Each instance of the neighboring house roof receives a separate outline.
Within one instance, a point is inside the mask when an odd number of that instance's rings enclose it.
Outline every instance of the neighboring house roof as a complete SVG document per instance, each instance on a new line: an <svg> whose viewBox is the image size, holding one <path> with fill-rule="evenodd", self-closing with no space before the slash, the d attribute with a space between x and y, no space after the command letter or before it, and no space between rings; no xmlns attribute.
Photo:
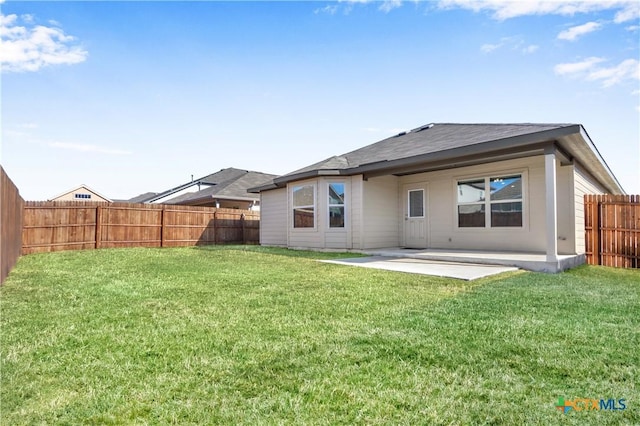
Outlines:
<svg viewBox="0 0 640 426"><path fill-rule="evenodd" d="M154 197L158 194L154 192L148 192L129 199L125 201L127 202L134 203L144 203L145 201Z"/></svg>
<svg viewBox="0 0 640 426"><path fill-rule="evenodd" d="M113 200L109 198L90 188L84 184L83 184L70 190L64 192L50 199L49 201L55 201L69 194L79 191L85 191L90 193L96 196L102 200L93 200L95 199L87 200L83 201L100 201L113 202Z"/></svg>
<svg viewBox="0 0 640 426"><path fill-rule="evenodd" d="M198 179L186 183L160 193L148 193L149 197L138 196L139 202L153 202L170 196L191 187L203 187L205 188L194 192L185 193L171 198L164 202L170 204L187 204L197 200L211 199L215 198L222 199L229 199L253 201L259 198L255 195L247 192L248 188L265 184L272 181L277 176L260 172L251 171L232 168L226 168Z"/></svg>
<svg viewBox="0 0 640 426"><path fill-rule="evenodd" d="M614 193L623 193L622 188L582 126L578 124L467 124L437 123L422 126L339 156L334 156L322 161L279 177L273 180L272 184L249 189L254 192L282 187L289 182L321 175L349 175L362 174L370 176L389 174L400 175L483 163L528 155L539 155L550 142L554 142L567 162L576 159L609 190Z"/></svg>

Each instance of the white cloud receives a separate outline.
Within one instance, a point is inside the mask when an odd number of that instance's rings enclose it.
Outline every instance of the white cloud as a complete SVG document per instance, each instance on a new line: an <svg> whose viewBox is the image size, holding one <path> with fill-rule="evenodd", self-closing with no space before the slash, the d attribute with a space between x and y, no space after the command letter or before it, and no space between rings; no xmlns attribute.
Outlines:
<svg viewBox="0 0 640 426"><path fill-rule="evenodd" d="M582 25L572 27L559 33L557 38L562 40L575 41L579 37L597 30L603 26L599 23L595 22L589 22Z"/></svg>
<svg viewBox="0 0 640 426"><path fill-rule="evenodd" d="M315 14L324 13L331 14L329 15L334 15L338 10L338 5L328 5L322 8L319 8L315 10L314 11Z"/></svg>
<svg viewBox="0 0 640 426"><path fill-rule="evenodd" d="M640 25L631 25L633 26L629 26L625 27L626 32L627 31L634 32L639 30L640 29Z"/></svg>
<svg viewBox="0 0 640 426"><path fill-rule="evenodd" d="M122 150L106 148L94 145L86 144L81 144L62 142L50 142L48 145L54 148L58 148L78 151L83 152L88 152L105 154L120 155L128 155L132 152Z"/></svg>
<svg viewBox="0 0 640 426"><path fill-rule="evenodd" d="M595 66L599 63L605 60L602 58L594 57L590 57L580 62L557 64L554 68L554 72L559 75L575 74L587 71Z"/></svg>
<svg viewBox="0 0 640 426"><path fill-rule="evenodd" d="M402 6L402 0L384 0L382 4L378 9L384 12L387 13L394 9L398 8Z"/></svg>
<svg viewBox="0 0 640 426"><path fill-rule="evenodd" d="M314 10L314 14L325 13L332 15L336 14L340 9L344 15L349 14L353 9L355 5L377 4L380 3L378 10L387 13L402 6L404 2L403 0L337 0L337 3L325 6Z"/></svg>
<svg viewBox="0 0 640 426"><path fill-rule="evenodd" d="M481 51L484 53L489 53L502 47L502 44L485 44L481 46Z"/></svg>
<svg viewBox="0 0 640 426"><path fill-rule="evenodd" d="M606 10L622 9L616 14L615 22L619 23L633 19L638 16L638 9L637 0L605 0L601 1L587 0L579 0L575 1L569 0L533 1L498 0L440 0L439 4L441 8L459 8L471 10L476 12L487 11L492 12L494 19L501 20L532 15L557 15L572 16L579 13L585 13Z"/></svg>
<svg viewBox="0 0 640 426"><path fill-rule="evenodd" d="M524 54L529 54L533 53L539 49L539 46L535 45L530 45L526 46L523 40L519 37L504 37L497 43L493 44L487 43L481 46L480 49L483 53L490 53L495 51L503 47L512 50L518 51Z"/></svg>
<svg viewBox="0 0 640 426"><path fill-rule="evenodd" d="M609 87L622 82L623 81L633 79L640 80L640 62L635 59L628 59L623 61L618 65L606 68L601 68L588 73L587 80L596 81L602 81L604 87Z"/></svg>
<svg viewBox="0 0 640 426"><path fill-rule="evenodd" d="M598 65L606 61L602 58L595 57L591 57L579 62L559 64L554 67L554 72L558 75L566 75L570 77L581 77L588 81L601 81L604 87L609 87L623 82L629 80L640 80L640 62L635 59L628 59L623 61L617 65L607 67Z"/></svg>
<svg viewBox="0 0 640 426"><path fill-rule="evenodd" d="M76 64L85 61L88 55L87 51L78 46L73 45L75 38L65 34L61 28L38 25L31 25L33 21L33 15L26 15L21 18L24 23L29 25L29 27L19 25L17 15L0 15L0 38L3 46L0 52L0 64L3 72L13 72L36 71L49 65Z"/></svg>
<svg viewBox="0 0 640 426"><path fill-rule="evenodd" d="M628 4L624 9L616 13L614 20L615 23L622 23L634 20L640 19L640 3L636 2L631 2L633 3Z"/></svg>

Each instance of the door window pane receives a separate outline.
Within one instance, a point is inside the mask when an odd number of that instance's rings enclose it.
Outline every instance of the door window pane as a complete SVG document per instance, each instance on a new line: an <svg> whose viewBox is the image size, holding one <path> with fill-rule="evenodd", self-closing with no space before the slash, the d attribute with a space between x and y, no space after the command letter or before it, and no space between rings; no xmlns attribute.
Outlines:
<svg viewBox="0 0 640 426"><path fill-rule="evenodd" d="M414 218L420 217L424 217L424 190L420 189L421 190L410 190L408 194L409 194L409 217Z"/></svg>

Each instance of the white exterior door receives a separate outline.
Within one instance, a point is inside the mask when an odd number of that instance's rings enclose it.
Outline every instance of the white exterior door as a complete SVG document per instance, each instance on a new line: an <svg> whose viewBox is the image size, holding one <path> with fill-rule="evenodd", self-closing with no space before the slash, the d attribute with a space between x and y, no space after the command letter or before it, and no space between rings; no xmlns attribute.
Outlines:
<svg viewBox="0 0 640 426"><path fill-rule="evenodd" d="M409 185L404 185L404 243L405 247L418 248L427 248L427 221L426 198L426 191L424 185L420 184L413 184Z"/></svg>

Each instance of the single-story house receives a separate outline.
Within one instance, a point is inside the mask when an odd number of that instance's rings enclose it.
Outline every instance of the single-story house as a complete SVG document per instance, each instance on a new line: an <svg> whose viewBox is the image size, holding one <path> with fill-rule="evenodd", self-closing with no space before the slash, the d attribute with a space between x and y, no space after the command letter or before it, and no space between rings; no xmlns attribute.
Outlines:
<svg viewBox="0 0 640 426"><path fill-rule="evenodd" d="M79 186L70 190L64 192L52 198L47 201L73 201L106 202L112 203L114 201L112 200L83 184Z"/></svg>
<svg viewBox="0 0 640 426"><path fill-rule="evenodd" d="M274 179L268 184L250 189L261 194L261 245L298 248L364 251L389 247L429 249L502 251L544 254L546 265L539 270L557 271L584 261L585 243L583 195L605 193L618 194L625 193L581 124L463 124L437 123L422 126L339 156L335 156ZM564 267L558 260L565 253L574 259Z"/></svg>
<svg viewBox="0 0 640 426"><path fill-rule="evenodd" d="M276 175L233 168L227 168L200 178L196 179L159 193L149 193L143 194L126 201L138 203L156 203L241 209L259 210L259 195L247 192L249 188L265 184L272 181Z"/></svg>

